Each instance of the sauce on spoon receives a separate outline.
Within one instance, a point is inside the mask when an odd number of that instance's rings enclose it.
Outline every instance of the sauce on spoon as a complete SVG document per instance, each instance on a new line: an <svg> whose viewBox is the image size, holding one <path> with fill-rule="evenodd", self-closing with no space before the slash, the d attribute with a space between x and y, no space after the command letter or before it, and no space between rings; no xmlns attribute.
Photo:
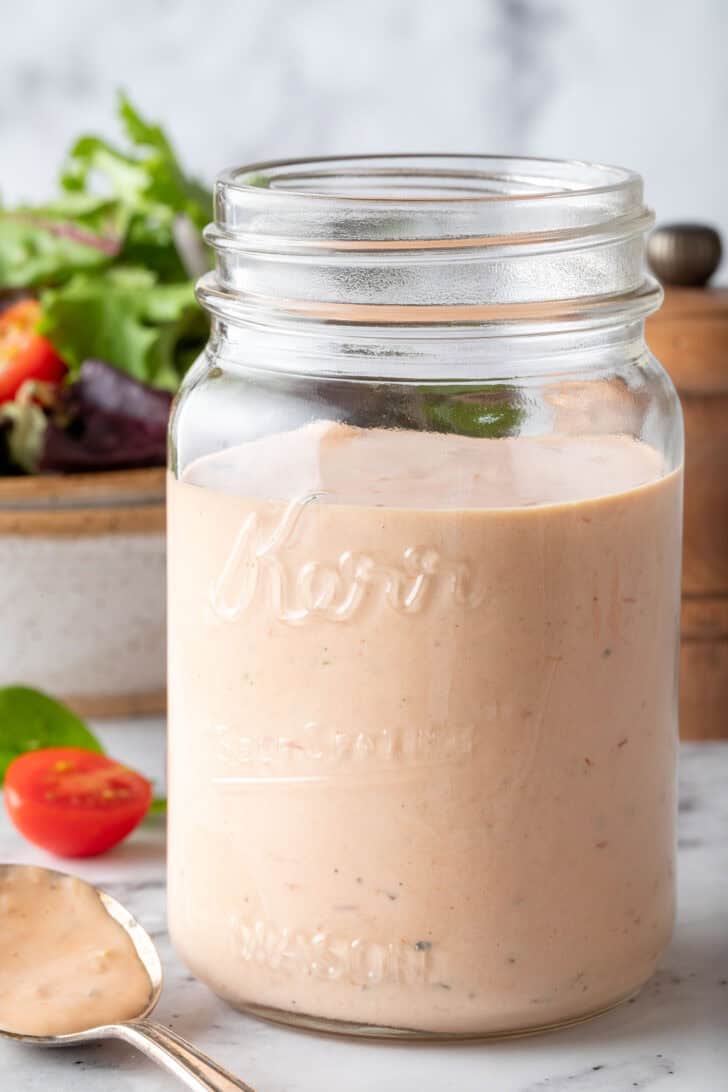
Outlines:
<svg viewBox="0 0 728 1092"><path fill-rule="evenodd" d="M77 878L35 867L0 867L0 1028L15 1034L44 1036L66 1034L133 1018L143 1010L153 990L150 978L124 928L110 916L93 887Z"/></svg>

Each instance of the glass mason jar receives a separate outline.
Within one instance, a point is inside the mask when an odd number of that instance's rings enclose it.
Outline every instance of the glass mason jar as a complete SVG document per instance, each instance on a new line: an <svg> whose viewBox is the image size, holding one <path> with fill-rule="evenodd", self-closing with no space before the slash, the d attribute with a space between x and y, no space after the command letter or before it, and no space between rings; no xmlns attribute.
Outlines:
<svg viewBox="0 0 728 1092"><path fill-rule="evenodd" d="M216 186L215 271L201 279L198 296L213 318L211 340L177 397L171 428L169 487L169 918L175 947L194 973L236 1006L277 1020L327 1030L430 1038L509 1034L577 1021L629 997L648 979L671 934L683 427L674 388L643 342L643 321L660 303L660 289L643 273L643 235L651 223L638 175L582 163L480 157L400 156L264 164L225 172Z"/></svg>

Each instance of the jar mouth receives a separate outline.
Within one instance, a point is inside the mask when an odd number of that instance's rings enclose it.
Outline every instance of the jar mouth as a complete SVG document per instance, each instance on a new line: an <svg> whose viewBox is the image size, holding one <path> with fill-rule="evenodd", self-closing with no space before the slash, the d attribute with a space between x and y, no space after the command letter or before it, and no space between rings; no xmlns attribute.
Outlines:
<svg viewBox="0 0 728 1092"><path fill-rule="evenodd" d="M598 297L619 297L644 291L643 239L654 218L644 203L642 178L631 170L587 162L525 157L430 154L403 154L267 161L228 169L217 178L214 221L205 236L216 252L215 288L264 307L325 317L343 309L351 322L372 321L371 308L406 308L413 322L436 309L504 307L565 302ZM214 308L221 295L209 292L210 277L201 287L202 302Z"/></svg>
<svg viewBox="0 0 728 1092"><path fill-rule="evenodd" d="M357 241L463 239L470 235L480 237L545 233L607 223L628 214L644 213L642 178L628 169L587 162L525 157L431 154L332 157L261 162L222 171L216 187L216 220L219 227L252 232L258 236L278 235L284 227L289 238L313 241L339 238Z"/></svg>
<svg viewBox="0 0 728 1092"><path fill-rule="evenodd" d="M627 168L584 161L521 156L507 157L493 155L432 153L403 153L388 155L373 154L344 157L336 156L263 161L222 171L218 178L220 185L258 193L264 189L295 196L360 202L375 201L413 202L516 201L526 198L541 200L588 193L606 193L634 185L641 189L641 177Z"/></svg>

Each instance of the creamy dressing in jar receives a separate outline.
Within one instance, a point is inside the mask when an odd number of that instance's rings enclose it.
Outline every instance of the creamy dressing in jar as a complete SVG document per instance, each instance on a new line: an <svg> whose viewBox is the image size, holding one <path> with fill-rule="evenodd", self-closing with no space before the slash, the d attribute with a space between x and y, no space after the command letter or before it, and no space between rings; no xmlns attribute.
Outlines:
<svg viewBox="0 0 728 1092"><path fill-rule="evenodd" d="M319 422L195 461L168 489L170 552L170 926L176 947L194 972L234 1004L293 1017L442 1034L474 1034L549 1026L601 1010L633 992L649 977L672 929L676 631L679 592L681 479L650 446L625 437L477 439L447 434L358 428Z"/></svg>
<svg viewBox="0 0 728 1092"><path fill-rule="evenodd" d="M143 1011L152 993L151 981L125 929L110 916L93 887L79 879L39 868L4 866L0 869L0 1029L21 1035L53 1036L71 1033L136 1017Z"/></svg>

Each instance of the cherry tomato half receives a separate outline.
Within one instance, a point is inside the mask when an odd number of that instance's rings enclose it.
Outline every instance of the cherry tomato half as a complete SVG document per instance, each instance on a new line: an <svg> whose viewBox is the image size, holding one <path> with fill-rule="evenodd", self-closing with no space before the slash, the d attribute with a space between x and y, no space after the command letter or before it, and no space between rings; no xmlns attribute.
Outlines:
<svg viewBox="0 0 728 1092"><path fill-rule="evenodd" d="M36 330L41 317L41 308L39 302L33 299L23 299L0 312L0 403L11 400L25 381L33 379L48 382L59 382L65 374L66 366L51 343Z"/></svg>
<svg viewBox="0 0 728 1092"><path fill-rule="evenodd" d="M85 857L100 854L120 841L134 829L148 811L152 798L152 785L139 774L103 755L76 748L60 747L29 752L13 760L7 769L5 783L5 802L10 818L23 836L40 847L62 857Z"/></svg>

